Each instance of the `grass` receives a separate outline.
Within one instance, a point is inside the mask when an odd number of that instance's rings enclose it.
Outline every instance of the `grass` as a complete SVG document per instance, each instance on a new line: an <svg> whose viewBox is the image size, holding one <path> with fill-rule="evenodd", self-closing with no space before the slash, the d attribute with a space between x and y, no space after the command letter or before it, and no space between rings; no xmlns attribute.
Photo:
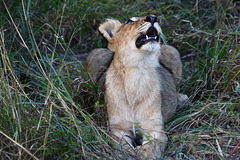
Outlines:
<svg viewBox="0 0 240 160"><path fill-rule="evenodd" d="M0 81L0 156L4 159L121 159L135 158L113 145L113 141L109 135L105 119L106 115L104 103L104 94L86 73L83 62L87 53L94 48L106 46L106 42L97 31L97 27L107 18L116 18L123 21L132 16L143 16L149 14L158 15L167 43L173 45L180 51L183 64L183 81L178 87L179 91L189 95L189 100L186 106L179 110L176 115L165 127L168 134L169 144L162 158L167 159L238 159L240 155L240 97L240 30L239 11L240 5L238 1L229 0L225 1L218 0L214 1L180 1L176 0L166 1L121 1L115 0L107 1L103 0L97 1L36 1L32 0L24 1L5 1L0 1L1 14L0 19L0 52L1 56Z"/></svg>

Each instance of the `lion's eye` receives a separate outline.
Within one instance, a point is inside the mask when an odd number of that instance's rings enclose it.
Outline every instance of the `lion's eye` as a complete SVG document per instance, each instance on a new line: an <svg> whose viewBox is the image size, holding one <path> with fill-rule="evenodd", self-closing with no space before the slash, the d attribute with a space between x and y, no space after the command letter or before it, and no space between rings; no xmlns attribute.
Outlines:
<svg viewBox="0 0 240 160"><path fill-rule="evenodd" d="M128 19L126 23L126 24L130 24L134 23L134 21L130 19Z"/></svg>

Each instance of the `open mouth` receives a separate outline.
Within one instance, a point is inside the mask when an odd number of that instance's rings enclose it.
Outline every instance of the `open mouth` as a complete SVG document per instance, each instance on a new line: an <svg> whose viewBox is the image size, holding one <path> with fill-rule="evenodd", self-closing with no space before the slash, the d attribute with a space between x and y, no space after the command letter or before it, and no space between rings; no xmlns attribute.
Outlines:
<svg viewBox="0 0 240 160"><path fill-rule="evenodd" d="M159 41L157 40L159 40L159 36L157 31L154 27L150 27L147 31L146 34L144 34L140 35L136 41L136 47L139 48L143 45L149 42Z"/></svg>

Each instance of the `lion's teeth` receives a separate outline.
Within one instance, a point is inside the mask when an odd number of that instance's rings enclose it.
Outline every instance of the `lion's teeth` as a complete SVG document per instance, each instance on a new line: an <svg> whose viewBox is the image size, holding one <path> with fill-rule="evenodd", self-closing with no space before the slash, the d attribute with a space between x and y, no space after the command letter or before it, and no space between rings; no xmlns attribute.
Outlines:
<svg viewBox="0 0 240 160"><path fill-rule="evenodd" d="M157 39L157 36L151 37L150 38L147 34L146 36L146 40L150 39L154 39L152 38Z"/></svg>

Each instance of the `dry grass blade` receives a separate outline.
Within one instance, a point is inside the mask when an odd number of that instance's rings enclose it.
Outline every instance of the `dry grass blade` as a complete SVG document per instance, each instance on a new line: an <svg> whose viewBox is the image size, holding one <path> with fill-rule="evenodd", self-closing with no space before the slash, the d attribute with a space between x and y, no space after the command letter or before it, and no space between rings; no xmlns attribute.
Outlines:
<svg viewBox="0 0 240 160"><path fill-rule="evenodd" d="M36 157L30 152L20 144L18 143L10 137L1 131L0 132L2 135L3 135L15 144L21 148L33 158L33 159L38 160L40 160Z"/></svg>
<svg viewBox="0 0 240 160"><path fill-rule="evenodd" d="M216 140L217 148L219 153L221 157L223 157L223 153L221 148L217 139Z"/></svg>
<svg viewBox="0 0 240 160"><path fill-rule="evenodd" d="M230 155L230 158L234 153L235 155L236 150L239 148L240 144L240 142L239 142ZM240 152L240 151L239 150L239 152Z"/></svg>

